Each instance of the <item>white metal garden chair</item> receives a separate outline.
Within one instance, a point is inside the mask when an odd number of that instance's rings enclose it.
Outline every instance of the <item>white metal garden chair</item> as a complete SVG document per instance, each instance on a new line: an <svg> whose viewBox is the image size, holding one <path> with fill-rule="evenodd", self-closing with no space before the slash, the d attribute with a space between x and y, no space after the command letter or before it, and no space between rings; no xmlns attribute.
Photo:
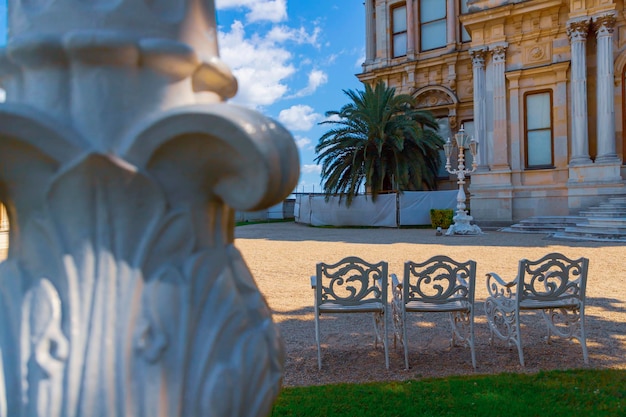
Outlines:
<svg viewBox="0 0 626 417"><path fill-rule="evenodd" d="M315 292L315 328L318 357L318 366L321 371L321 355L319 318L323 314L370 313L374 314L375 348L381 338L384 347L386 368L389 369L389 362L387 340L387 303L388 281L388 264L384 261L374 264L369 263L357 257L352 256L343 259L335 264L329 264L321 262L316 265L316 275L311 277L311 284ZM383 330L382 336L379 331L381 322Z"/></svg>
<svg viewBox="0 0 626 417"><path fill-rule="evenodd" d="M525 366L520 325L520 312L525 311L540 310L548 329L548 344L552 334L569 339L576 338L582 345L584 363L588 364L588 357L584 323L586 282L588 269L588 259L583 257L573 261L560 253L551 253L536 261L519 260L517 278L507 283L494 272L487 274L487 287L489 294L485 302L485 312L491 333L490 344L495 336L517 346L520 364Z"/></svg>
<svg viewBox="0 0 626 417"><path fill-rule="evenodd" d="M392 274L394 300L392 304L395 329L394 336L402 335L401 341L404 347L406 369L409 369L407 333L407 313L447 313L452 327L452 346L458 341L470 345L472 364L476 369L476 363L474 345L474 302L476 267L475 261L458 262L447 256L438 255L433 257L422 263L417 263L410 261L405 262L403 282L400 284L396 276Z"/></svg>

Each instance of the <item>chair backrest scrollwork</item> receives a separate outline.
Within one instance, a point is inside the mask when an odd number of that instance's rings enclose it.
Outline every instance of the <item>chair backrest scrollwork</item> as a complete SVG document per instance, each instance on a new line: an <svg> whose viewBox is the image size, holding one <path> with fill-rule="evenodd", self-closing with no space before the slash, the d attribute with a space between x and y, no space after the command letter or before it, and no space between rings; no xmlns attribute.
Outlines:
<svg viewBox="0 0 626 417"><path fill-rule="evenodd" d="M403 290L403 299L405 303L415 301L436 304L443 304L464 301L473 303L475 283L476 267L475 261L459 262L443 255L433 257L422 263L407 261L405 267Z"/></svg>
<svg viewBox="0 0 626 417"><path fill-rule="evenodd" d="M329 303L345 305L360 305L370 303L385 303L387 299L388 275L388 264L383 261L374 264L367 262L360 258L352 256L343 259L335 264L329 264L321 262L316 265L317 275L316 296L319 304Z"/></svg>
<svg viewBox="0 0 626 417"><path fill-rule="evenodd" d="M519 264L518 277L518 288L517 293L518 303L524 300L543 301L557 301L563 299L571 299L584 300L588 267L588 259L583 257L573 260L559 253L551 253L536 261L521 260Z"/></svg>

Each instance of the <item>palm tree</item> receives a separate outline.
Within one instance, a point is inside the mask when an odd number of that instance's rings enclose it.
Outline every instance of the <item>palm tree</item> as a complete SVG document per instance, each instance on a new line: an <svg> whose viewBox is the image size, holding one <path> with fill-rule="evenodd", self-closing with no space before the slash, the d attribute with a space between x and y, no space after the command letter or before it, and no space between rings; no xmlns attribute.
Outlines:
<svg viewBox="0 0 626 417"><path fill-rule="evenodd" d="M317 156L315 161L322 164L321 176L326 197L339 194L349 206L362 186L371 193L374 201L381 192L390 191L429 190L436 188L436 178L440 163L439 151L443 145L443 141L437 134L438 125L431 113L414 109L414 99L408 94L395 95L395 89L380 82L374 88L366 84L364 91L343 90L352 101L339 110L326 112L327 120L320 123L334 126L321 137L315 149Z"/></svg>

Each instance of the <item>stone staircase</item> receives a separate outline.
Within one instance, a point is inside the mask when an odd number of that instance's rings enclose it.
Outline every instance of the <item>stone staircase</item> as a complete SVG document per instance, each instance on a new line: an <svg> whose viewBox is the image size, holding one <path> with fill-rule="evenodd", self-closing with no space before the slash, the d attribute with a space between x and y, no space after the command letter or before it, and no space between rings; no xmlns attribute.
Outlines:
<svg viewBox="0 0 626 417"><path fill-rule="evenodd" d="M499 230L508 232L529 233L544 233L551 234L553 238L574 240L601 241L626 242L626 196L611 197L605 202L581 211L578 216L543 216L533 217L523 220L519 223Z"/></svg>
<svg viewBox="0 0 626 417"><path fill-rule="evenodd" d="M579 223L587 221L587 217L571 216L535 216L520 221L519 223L503 228L499 229L499 231L520 233L540 233L553 234L565 230L566 228L575 226Z"/></svg>

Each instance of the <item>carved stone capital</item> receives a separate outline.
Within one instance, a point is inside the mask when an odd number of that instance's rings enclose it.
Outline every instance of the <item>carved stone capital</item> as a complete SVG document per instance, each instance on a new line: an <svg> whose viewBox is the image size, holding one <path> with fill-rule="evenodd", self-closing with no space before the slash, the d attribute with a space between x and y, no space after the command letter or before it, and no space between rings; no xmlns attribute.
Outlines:
<svg viewBox="0 0 626 417"><path fill-rule="evenodd" d="M489 48L492 54L493 62L496 63L504 63L506 59L506 51L508 48L508 44L506 43L503 43L499 44L493 45Z"/></svg>
<svg viewBox="0 0 626 417"><path fill-rule="evenodd" d="M470 58L471 56L472 60L473 67L478 68L484 68L485 64L485 60L488 50L486 47L480 47L478 48L469 50Z"/></svg>
<svg viewBox="0 0 626 417"><path fill-rule="evenodd" d="M570 42L581 41L586 41L589 29L590 23L590 19L585 18L568 22L567 27L567 32Z"/></svg>
<svg viewBox="0 0 626 417"><path fill-rule="evenodd" d="M592 25L597 37L606 36L611 36L614 31L614 29L616 22L616 17L614 13L611 13L599 16L594 16Z"/></svg>

